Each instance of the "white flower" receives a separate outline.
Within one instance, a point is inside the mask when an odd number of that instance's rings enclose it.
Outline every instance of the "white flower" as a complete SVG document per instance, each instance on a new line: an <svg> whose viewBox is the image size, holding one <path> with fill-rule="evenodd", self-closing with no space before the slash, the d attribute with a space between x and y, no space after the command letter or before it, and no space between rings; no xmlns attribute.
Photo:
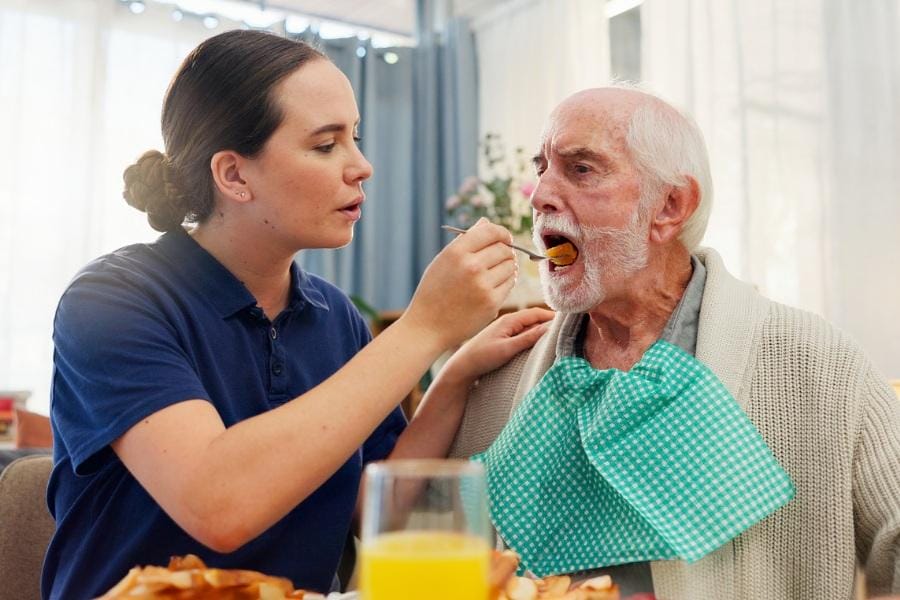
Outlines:
<svg viewBox="0 0 900 600"><path fill-rule="evenodd" d="M518 218L530 216L532 209L530 199L524 195L518 186L512 185L514 186L510 186L510 207L513 216Z"/></svg>

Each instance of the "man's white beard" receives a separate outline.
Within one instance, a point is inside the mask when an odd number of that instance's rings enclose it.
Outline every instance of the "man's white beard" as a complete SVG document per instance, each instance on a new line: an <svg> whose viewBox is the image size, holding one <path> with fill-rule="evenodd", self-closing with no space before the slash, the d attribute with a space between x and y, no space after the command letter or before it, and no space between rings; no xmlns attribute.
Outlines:
<svg viewBox="0 0 900 600"><path fill-rule="evenodd" d="M639 203L625 228L599 227L578 227L570 218L544 214L537 216L533 235L535 247L545 248L539 233L545 229L550 229L566 237L578 246L579 256L583 263L583 275L576 281L564 274L550 275L548 260L539 269L543 296L548 305L556 311L577 313L586 312L598 305L605 299L607 292L602 283L605 275L607 279L613 275L624 278L646 267L648 256L648 244L645 217L649 212Z"/></svg>

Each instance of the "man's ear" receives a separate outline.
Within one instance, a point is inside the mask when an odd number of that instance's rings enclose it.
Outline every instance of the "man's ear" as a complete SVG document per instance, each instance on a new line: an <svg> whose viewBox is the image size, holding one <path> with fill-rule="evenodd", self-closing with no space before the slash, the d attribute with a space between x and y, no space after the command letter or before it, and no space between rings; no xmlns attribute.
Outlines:
<svg viewBox="0 0 900 600"><path fill-rule="evenodd" d="M215 153L211 158L210 166L215 186L222 195L229 199L241 202L249 201L252 197L248 184L241 176L241 168L245 158L232 150L224 150Z"/></svg>
<svg viewBox="0 0 900 600"><path fill-rule="evenodd" d="M678 237L682 232L686 222L698 207L700 196L699 185L693 177L685 176L686 182L680 186L673 186L669 191L662 206L653 219L650 234L651 241L664 244Z"/></svg>

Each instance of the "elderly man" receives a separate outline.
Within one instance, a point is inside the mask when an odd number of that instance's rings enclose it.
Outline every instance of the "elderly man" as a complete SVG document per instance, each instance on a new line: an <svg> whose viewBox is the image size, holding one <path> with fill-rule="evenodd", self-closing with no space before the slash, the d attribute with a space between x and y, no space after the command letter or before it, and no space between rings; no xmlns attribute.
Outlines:
<svg viewBox="0 0 900 600"><path fill-rule="evenodd" d="M541 250L570 242L578 254L572 265L541 264L541 278L546 302L559 312L548 332L535 346L475 383L451 454L483 461L488 469L492 518L501 538L525 557L525 566L542 575L549 571L609 572L626 587L668 600L850 599L857 565L863 565L871 593L900 590L900 407L892 391L853 342L818 317L768 300L729 274L716 251L698 248L711 208L712 188L704 143L695 123L661 100L633 89L604 88L582 91L565 100L550 116L534 163L539 181L532 197L535 243Z"/></svg>

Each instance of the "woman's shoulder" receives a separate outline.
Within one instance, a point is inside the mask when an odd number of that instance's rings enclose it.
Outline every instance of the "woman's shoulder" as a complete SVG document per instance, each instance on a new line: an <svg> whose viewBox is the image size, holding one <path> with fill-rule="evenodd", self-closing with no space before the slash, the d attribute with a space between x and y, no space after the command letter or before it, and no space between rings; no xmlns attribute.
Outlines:
<svg viewBox="0 0 900 600"><path fill-rule="evenodd" d="M115 298L120 303L146 303L152 298L159 298L161 290L171 286L172 278L171 268L155 248L155 243L141 243L128 245L96 258L80 269L67 285L61 296L58 309L67 304L87 305L96 304L104 304Z"/></svg>
<svg viewBox="0 0 900 600"><path fill-rule="evenodd" d="M299 292L304 302L311 306L322 314L322 318L333 326L347 327L347 331L353 332L353 338L358 346L365 345L371 338L370 325L355 304L348 294L330 282L319 276L303 270L297 267Z"/></svg>

